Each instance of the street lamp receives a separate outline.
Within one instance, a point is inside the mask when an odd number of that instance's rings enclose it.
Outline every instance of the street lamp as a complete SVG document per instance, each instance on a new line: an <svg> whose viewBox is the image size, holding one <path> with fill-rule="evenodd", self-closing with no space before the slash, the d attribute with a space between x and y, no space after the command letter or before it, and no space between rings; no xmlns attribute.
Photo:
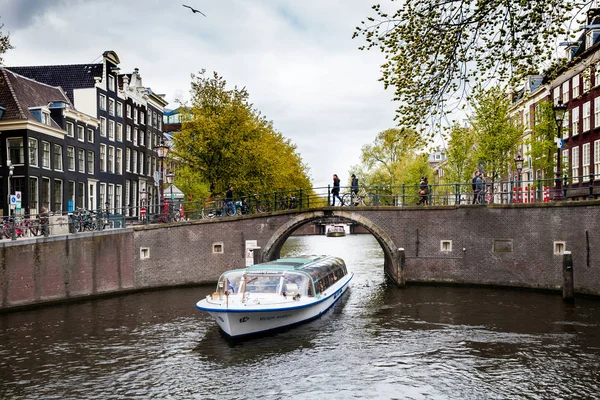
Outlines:
<svg viewBox="0 0 600 400"><path fill-rule="evenodd" d="M12 164L11 160L7 160L7 165L9 170L8 173L9 173L8 180L8 214L10 220L11 212L11 180L13 176L14 171L14 167Z"/></svg>
<svg viewBox="0 0 600 400"><path fill-rule="evenodd" d="M522 202L522 199L519 193L519 189L521 188L521 174L523 166L523 161L524 161L523 157L520 152L517 155L514 160L516 165L517 173L517 202Z"/></svg>
<svg viewBox="0 0 600 400"><path fill-rule="evenodd" d="M557 126L557 132L558 137L557 144L557 164L555 180L555 186L554 201L559 201L563 200L562 180L561 155L562 146L559 144L563 142L562 141L561 131L563 126L563 123L568 107L559 100L557 104L553 107L554 115Z"/></svg>
<svg viewBox="0 0 600 400"><path fill-rule="evenodd" d="M169 151L169 147L166 143L164 139L161 139L160 144L155 147L156 152L158 157L160 161L160 173L159 177L160 197L160 203L164 210L164 189L163 184L164 164L164 160L167 156Z"/></svg>
<svg viewBox="0 0 600 400"><path fill-rule="evenodd" d="M175 174L173 172L169 171L166 175L166 180L170 187L170 191L169 208L169 216L172 214L173 210L173 186L174 178Z"/></svg>

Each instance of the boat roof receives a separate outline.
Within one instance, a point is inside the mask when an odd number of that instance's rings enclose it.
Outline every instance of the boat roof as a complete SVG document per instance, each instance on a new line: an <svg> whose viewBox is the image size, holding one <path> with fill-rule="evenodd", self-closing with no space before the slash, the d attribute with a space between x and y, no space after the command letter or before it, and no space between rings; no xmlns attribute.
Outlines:
<svg viewBox="0 0 600 400"><path fill-rule="evenodd" d="M301 256L287 258L283 258L255 265L248 267L248 271L259 270L291 270L300 269L316 262L324 260L333 257L326 255L299 255Z"/></svg>

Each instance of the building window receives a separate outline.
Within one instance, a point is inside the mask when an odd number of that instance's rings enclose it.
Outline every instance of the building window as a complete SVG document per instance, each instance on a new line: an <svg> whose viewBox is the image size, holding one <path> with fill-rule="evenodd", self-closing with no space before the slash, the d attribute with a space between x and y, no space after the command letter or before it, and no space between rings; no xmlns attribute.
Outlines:
<svg viewBox="0 0 600 400"><path fill-rule="evenodd" d="M63 169L62 150L62 146L58 144L54 144L54 155L53 153L54 161L54 169L57 170L62 171Z"/></svg>
<svg viewBox="0 0 600 400"><path fill-rule="evenodd" d="M23 138L8 138L7 141L8 155L8 159L14 164L25 164L24 153L24 143Z"/></svg>
<svg viewBox="0 0 600 400"><path fill-rule="evenodd" d="M126 107L126 116L129 118L131 118L131 105L127 104Z"/></svg>
<svg viewBox="0 0 600 400"><path fill-rule="evenodd" d="M596 140L595 142L594 140L594 174L599 175L600 173L600 140Z"/></svg>
<svg viewBox="0 0 600 400"><path fill-rule="evenodd" d="M84 142L85 140L85 133L84 135L85 130L84 127L78 125L77 128L77 136L79 141Z"/></svg>
<svg viewBox="0 0 600 400"><path fill-rule="evenodd" d="M579 131L579 107L574 107L571 111L571 136L575 136L578 135Z"/></svg>
<svg viewBox="0 0 600 400"><path fill-rule="evenodd" d="M132 129L131 125L127 125L126 128L126 139L127 141L131 141L132 139Z"/></svg>
<svg viewBox="0 0 600 400"><path fill-rule="evenodd" d="M592 72L591 68L587 68L582 74L583 86L583 93L588 93L591 87L591 72Z"/></svg>
<svg viewBox="0 0 600 400"><path fill-rule="evenodd" d="M443 252L452 252L452 241L450 240L441 240L440 243L440 251Z"/></svg>
<svg viewBox="0 0 600 400"><path fill-rule="evenodd" d="M109 120L109 127L108 136L109 140L113 140L114 142L115 132L115 122L111 120L110 122Z"/></svg>
<svg viewBox="0 0 600 400"><path fill-rule="evenodd" d="M109 98L108 103L108 109L110 117L115 115L115 102L114 100Z"/></svg>
<svg viewBox="0 0 600 400"><path fill-rule="evenodd" d="M553 250L554 255L563 255L563 254L565 250L566 242L562 241L555 241L553 242L554 246L554 252Z"/></svg>
<svg viewBox="0 0 600 400"><path fill-rule="evenodd" d="M107 172L112 173L114 173L114 148L113 146L109 146L107 147L108 151L107 168Z"/></svg>
<svg viewBox="0 0 600 400"><path fill-rule="evenodd" d="M582 145L582 181L586 182L589 181L590 177L590 143L586 143Z"/></svg>
<svg viewBox="0 0 600 400"><path fill-rule="evenodd" d="M569 82L568 80L562 84L562 98L563 104L567 104L569 101Z"/></svg>
<svg viewBox="0 0 600 400"><path fill-rule="evenodd" d="M559 103L560 95L560 87L558 86L559 87L555 87L553 91L553 99L554 105L557 105Z"/></svg>
<svg viewBox="0 0 600 400"><path fill-rule="evenodd" d="M99 202L98 207L102 209L104 209L106 201L106 184L104 183L100 183L99 188Z"/></svg>
<svg viewBox="0 0 600 400"><path fill-rule="evenodd" d="M144 132L140 130L140 137L139 142L140 146L145 146L145 134Z"/></svg>
<svg viewBox="0 0 600 400"><path fill-rule="evenodd" d="M594 99L594 127L600 127L600 97L598 97Z"/></svg>
<svg viewBox="0 0 600 400"><path fill-rule="evenodd" d="M224 249L223 243L221 242L217 242L219 243L213 243L213 253L223 253Z"/></svg>
<svg viewBox="0 0 600 400"><path fill-rule="evenodd" d="M106 110L106 96L101 94L99 96L99 108L102 110Z"/></svg>
<svg viewBox="0 0 600 400"><path fill-rule="evenodd" d="M84 208L85 188L85 183L81 182L78 182L77 185L76 208Z"/></svg>
<svg viewBox="0 0 600 400"><path fill-rule="evenodd" d="M42 167L45 168L50 168L50 143L48 142L42 141Z"/></svg>
<svg viewBox="0 0 600 400"><path fill-rule="evenodd" d="M54 181L54 202L53 211L56 212L62 212L63 208L63 184L62 180L56 179Z"/></svg>
<svg viewBox="0 0 600 400"><path fill-rule="evenodd" d="M88 136L87 139L89 143L94 143L94 134L95 130L93 129L88 129L87 132L88 132Z"/></svg>
<svg viewBox="0 0 600 400"><path fill-rule="evenodd" d="M116 152L115 163L116 161L115 169L115 173L121 175L122 175L122 149L118 148L117 147Z"/></svg>
<svg viewBox="0 0 600 400"><path fill-rule="evenodd" d="M146 167L146 172L147 176L151 176L151 157L149 156L147 156Z"/></svg>
<svg viewBox="0 0 600 400"><path fill-rule="evenodd" d="M137 166L138 152L134 150L132 160L132 171L133 173L137 173Z"/></svg>
<svg viewBox="0 0 600 400"><path fill-rule="evenodd" d="M114 206L115 208L115 212L122 214L122 207L123 207L121 199L122 199L122 186L120 185L116 185L115 188L115 201Z"/></svg>
<svg viewBox="0 0 600 400"><path fill-rule="evenodd" d="M37 167L38 165L38 143L37 139L31 138L28 139L29 147L29 165Z"/></svg>
<svg viewBox="0 0 600 400"><path fill-rule="evenodd" d="M95 155L93 150L88 150L88 154L87 165L88 170L87 173L93 175L94 173L94 159Z"/></svg>
<svg viewBox="0 0 600 400"><path fill-rule="evenodd" d="M572 96L574 99L579 97L579 75L576 75L576 76L572 78Z"/></svg>
<svg viewBox="0 0 600 400"><path fill-rule="evenodd" d="M123 140L123 126L121 123L117 123L116 138L117 141L122 142Z"/></svg>
<svg viewBox="0 0 600 400"><path fill-rule="evenodd" d="M125 159L125 168L126 172L130 172L131 170L130 166L131 154L131 150L130 148L126 148Z"/></svg>
<svg viewBox="0 0 600 400"><path fill-rule="evenodd" d="M141 124L145 124L145 114L144 112L140 112L139 118L140 116L140 122Z"/></svg>
<svg viewBox="0 0 600 400"><path fill-rule="evenodd" d="M78 172L83 173L85 173L85 150L83 149L78 149Z"/></svg>
<svg viewBox="0 0 600 400"><path fill-rule="evenodd" d="M134 124L138 124L138 109L136 108L135 107L133 111L134 113L134 119L133 117L134 121Z"/></svg>
<svg viewBox="0 0 600 400"><path fill-rule="evenodd" d="M140 152L139 157L140 157L139 164L139 172L142 176L144 173L144 153L142 152Z"/></svg>
<svg viewBox="0 0 600 400"><path fill-rule="evenodd" d="M574 183L578 183L579 181L579 148L580 147L576 146L572 148L571 157L571 168L572 182Z"/></svg>
<svg viewBox="0 0 600 400"><path fill-rule="evenodd" d="M585 103L584 103L582 107L582 112L583 122L582 126L583 132L586 132L590 130L590 103L589 101Z"/></svg>
<svg viewBox="0 0 600 400"><path fill-rule="evenodd" d="M124 196L125 205L127 208L125 210L125 216L130 216L130 212L131 202L129 201L130 197L130 192L131 182L128 180L126 180L125 183L125 198Z"/></svg>
<svg viewBox="0 0 600 400"><path fill-rule="evenodd" d="M155 112L153 112L152 125L153 127L157 127L158 126L157 123L157 113Z"/></svg>
<svg viewBox="0 0 600 400"><path fill-rule="evenodd" d="M112 91L115 91L115 80L114 76L110 75L108 75L108 89Z"/></svg>
<svg viewBox="0 0 600 400"><path fill-rule="evenodd" d="M122 117L123 115L123 106L121 102L117 102L117 106L116 111L117 117Z"/></svg>
<svg viewBox="0 0 600 400"><path fill-rule="evenodd" d="M72 123L68 122L66 124L66 131L68 136L70 137L74 137L74 127Z"/></svg>
<svg viewBox="0 0 600 400"><path fill-rule="evenodd" d="M48 111L42 110L42 123L46 125L51 126L51 119L50 115Z"/></svg>
<svg viewBox="0 0 600 400"><path fill-rule="evenodd" d="M105 144L101 144L100 147L100 172L106 172L106 146Z"/></svg>
<svg viewBox="0 0 600 400"><path fill-rule="evenodd" d="M73 146L68 146L67 148L67 152L68 170L70 171L74 171L75 169L75 150Z"/></svg>
<svg viewBox="0 0 600 400"><path fill-rule="evenodd" d="M46 208L49 212L50 210L50 179L48 178L42 178L41 195L41 206Z"/></svg>
<svg viewBox="0 0 600 400"><path fill-rule="evenodd" d="M138 145L138 134L139 136L138 128L136 127L134 128L133 141L133 145L136 146Z"/></svg>
<svg viewBox="0 0 600 400"><path fill-rule="evenodd" d="M107 188L108 188L107 198L107 202L109 205L110 206L106 207L111 209L114 208L114 184L108 184Z"/></svg>
<svg viewBox="0 0 600 400"><path fill-rule="evenodd" d="M37 177L30 177L29 182L29 213L31 214L35 214L37 213L38 205L38 181Z"/></svg>
<svg viewBox="0 0 600 400"><path fill-rule="evenodd" d="M106 131L107 129L106 122L106 118L102 117L100 117L100 135L104 137L108 136Z"/></svg>

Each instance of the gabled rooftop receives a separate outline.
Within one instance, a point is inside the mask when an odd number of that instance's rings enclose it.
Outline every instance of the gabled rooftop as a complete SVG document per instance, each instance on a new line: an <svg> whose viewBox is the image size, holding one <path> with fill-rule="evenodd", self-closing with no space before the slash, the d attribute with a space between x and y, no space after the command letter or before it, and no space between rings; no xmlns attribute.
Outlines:
<svg viewBox="0 0 600 400"><path fill-rule="evenodd" d="M72 104L65 93L61 88L38 82L34 80L16 73L5 68L0 68L0 73L4 80L4 84L0 86L0 106L5 107L5 112L1 120L26 120L40 122L40 119L33 114L32 109L39 109L47 106L51 103L65 103L72 108ZM62 128L52 120L51 126L58 129Z"/></svg>
<svg viewBox="0 0 600 400"><path fill-rule="evenodd" d="M73 93L74 89L92 88L95 87L96 77L102 77L103 67L102 63L96 64L83 64L61 65L29 66L25 66L5 67L18 74L52 86L58 86L62 87L71 101L74 102Z"/></svg>

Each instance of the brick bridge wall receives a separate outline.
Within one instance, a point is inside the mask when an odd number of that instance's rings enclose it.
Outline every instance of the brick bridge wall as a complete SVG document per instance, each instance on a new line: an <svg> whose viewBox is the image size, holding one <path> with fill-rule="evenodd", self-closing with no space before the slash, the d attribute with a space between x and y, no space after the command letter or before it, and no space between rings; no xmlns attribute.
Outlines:
<svg viewBox="0 0 600 400"><path fill-rule="evenodd" d="M600 296L600 201L581 203L483 206L382 208L322 208L303 213L289 212L165 225L140 226L126 229L73 235L0 242L0 310L41 303L152 288L215 282L226 268L244 266L245 240L256 240L268 259L276 257L280 246L296 227L329 213L354 220L372 231L390 254L401 248L405 249L406 261L403 272L407 282L477 284L560 290L562 282L562 256L554 254L556 242L563 242L573 256L576 292ZM221 245L222 253L213 252Z"/></svg>

